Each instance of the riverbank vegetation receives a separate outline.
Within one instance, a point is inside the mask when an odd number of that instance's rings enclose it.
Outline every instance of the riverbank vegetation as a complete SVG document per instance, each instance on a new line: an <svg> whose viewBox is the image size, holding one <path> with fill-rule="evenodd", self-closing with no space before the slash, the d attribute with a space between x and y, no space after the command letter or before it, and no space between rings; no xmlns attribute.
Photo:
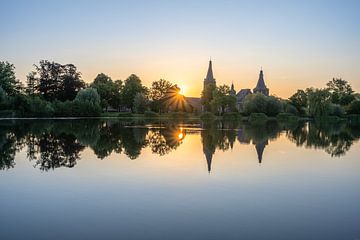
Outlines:
<svg viewBox="0 0 360 240"><path fill-rule="evenodd" d="M273 118L282 121L295 121L300 118L323 119L331 119L351 118L353 122L359 122L360 106L360 95L354 92L350 84L342 79L334 79L328 82L322 89L310 88L299 90L288 99L282 99L275 96L266 96L260 93L249 94L239 108L236 96L227 85L214 86L210 85L204 89L200 99L203 109L191 105L185 96L181 95L179 87L175 84L163 79L152 82L150 87L144 86L141 80L137 75L133 74L123 81L115 80L103 73L98 74L92 82L86 83L74 64L62 64L42 59L27 76L26 84L22 83L16 78L14 65L8 62L0 62L0 118L55 117L107 117L130 118L188 118L240 120L254 122L263 122Z"/></svg>

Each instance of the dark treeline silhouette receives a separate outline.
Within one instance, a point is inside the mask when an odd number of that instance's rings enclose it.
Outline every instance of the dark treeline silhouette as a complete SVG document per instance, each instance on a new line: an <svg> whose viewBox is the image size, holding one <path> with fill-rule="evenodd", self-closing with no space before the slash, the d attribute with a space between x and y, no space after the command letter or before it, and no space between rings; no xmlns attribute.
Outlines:
<svg viewBox="0 0 360 240"><path fill-rule="evenodd" d="M347 122L341 122L334 124L326 124L315 122L292 123L288 124L275 121L269 121L264 124L255 126L237 121L203 121L199 122L196 120L184 122L168 121L170 122L123 120L78 119L62 121L58 120L24 121L0 121L0 169L9 169L15 166L15 154L21 150L26 151L27 158L32 162L33 166L45 171L62 167L74 167L81 158L82 151L86 148L90 148L99 159L104 159L114 153L124 154L130 159L135 159L139 157L143 148L149 148L155 154L162 156L167 154L176 149L189 134L200 134L202 147L209 173L215 151L228 151L234 147L235 142L242 144L253 144L260 164L263 160L263 155L268 144L283 134L298 146L302 146L308 148L323 149L333 157L338 157L346 154L354 142L360 138L360 130L357 125L353 126Z"/></svg>

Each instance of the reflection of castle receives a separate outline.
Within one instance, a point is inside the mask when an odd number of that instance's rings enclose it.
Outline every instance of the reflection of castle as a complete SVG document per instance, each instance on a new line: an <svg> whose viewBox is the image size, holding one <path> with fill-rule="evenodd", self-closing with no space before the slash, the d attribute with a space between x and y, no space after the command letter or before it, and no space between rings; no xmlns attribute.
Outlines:
<svg viewBox="0 0 360 240"><path fill-rule="evenodd" d="M264 150L266 146L267 144L268 146L268 139L262 139L257 141L248 135L245 134L244 129L240 128L240 129L236 131L236 133L237 139L240 144L244 144L248 145L251 141L255 145L255 149L256 151L259 164L263 163L262 162ZM215 152L216 146L215 144L214 146L213 136L211 135L211 131L208 130L210 129L205 129L202 133L203 152L205 156L206 159L208 172L210 173L212 168L211 168L213 156ZM235 139L231 141L229 141L229 145L232 150ZM218 143L225 140L223 139L216 139L218 140L217 144ZM232 138L227 137L228 141ZM217 130L220 131L222 130Z"/></svg>

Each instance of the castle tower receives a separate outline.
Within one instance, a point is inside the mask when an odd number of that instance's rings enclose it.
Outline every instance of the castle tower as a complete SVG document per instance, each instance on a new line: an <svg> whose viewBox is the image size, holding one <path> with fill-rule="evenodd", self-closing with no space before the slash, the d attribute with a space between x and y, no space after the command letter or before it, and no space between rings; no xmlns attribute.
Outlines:
<svg viewBox="0 0 360 240"><path fill-rule="evenodd" d="M230 95L235 96L236 94L236 92L234 88L234 84L233 83L231 84Z"/></svg>
<svg viewBox="0 0 360 240"><path fill-rule="evenodd" d="M213 75L212 65L212 61L210 59L209 64L209 65L206 77L204 80L204 88L205 90L205 86L209 84L214 84L216 87L216 81Z"/></svg>
<svg viewBox="0 0 360 240"><path fill-rule="evenodd" d="M259 77L256 87L253 89L253 93L261 93L265 95L265 96L269 96L269 90L266 86L264 81L264 77L262 69L261 70L259 76Z"/></svg>

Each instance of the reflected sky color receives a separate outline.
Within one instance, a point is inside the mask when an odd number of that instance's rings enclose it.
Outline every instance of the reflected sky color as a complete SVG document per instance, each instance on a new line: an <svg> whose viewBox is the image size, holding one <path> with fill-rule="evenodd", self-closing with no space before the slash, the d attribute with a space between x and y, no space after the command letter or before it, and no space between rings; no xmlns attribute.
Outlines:
<svg viewBox="0 0 360 240"><path fill-rule="evenodd" d="M323 138L311 143L318 146L299 147L291 139L291 133L298 132L297 126L288 127L275 134L269 127L269 135L252 128L231 128L224 123L226 131L218 128L193 128L165 125L151 124L147 136L167 140L167 145L175 147L163 155L153 151L160 143L152 139L148 145L143 147L136 159L126 154L132 151L127 141L132 142L132 135L144 140L139 126L129 128L114 121L89 123L77 120L49 124L45 121L18 126L12 122L1 122L0 135L1 161L9 148L8 141L16 134L18 152L14 155L15 167L0 170L1 207L0 230L4 239L24 239L30 236L36 239L244 239L356 239L360 237L358 225L360 213L359 203L360 191L356 184L360 181L359 170L359 133L355 128L351 131L343 126L328 126L322 134L314 134L319 130L309 126L313 131L307 140L313 142L317 135ZM44 150L47 138L51 146L62 146L69 155L77 143L88 145L80 151L79 159L72 168L60 167L46 171L41 170L34 160L29 161L29 148L34 141L33 137L41 140L35 149ZM320 144L326 144L330 139L340 145L349 138L351 147L339 157L332 157ZM216 139L217 146L212 157L212 169L209 173L203 144L213 144L203 140L203 136L211 136ZM123 149L121 153L112 152L102 158L97 155L112 142L117 142L116 134L129 149ZM259 164L256 148L252 141L259 141L267 138L261 165ZM220 139L231 131L236 131L236 139L231 148L225 148L227 140ZM108 132L113 134L95 137L94 128L101 133ZM185 132L180 142L178 137L181 132ZM162 135L154 135L160 128ZM304 134L300 133L298 140L303 139ZM332 127L334 131L326 131ZM75 133L72 128L79 129ZM252 139L248 144L246 139Z"/></svg>
<svg viewBox="0 0 360 240"><path fill-rule="evenodd" d="M137 73L148 87L152 81L164 78L185 87L187 96L199 96L207 68L207 62L210 56L214 61L214 73L218 83L230 84L234 82L236 89L255 87L259 69L263 67L266 81L271 93L283 97L288 97L297 89L312 86L321 87L333 77L341 77L353 84L355 90L360 91L360 70L357 65L360 60L360 18L358 14L360 3L354 0L339 1L192 1L64 1L60 3L52 1L19 1L1 1L2 13L0 17L0 26L2 30L0 41L1 60L8 60L16 65L18 78L24 80L27 73L33 69L32 65L42 59L47 59L65 63L74 63L82 73L85 81L90 83L100 71L108 74L114 79L124 79L132 73Z"/></svg>

